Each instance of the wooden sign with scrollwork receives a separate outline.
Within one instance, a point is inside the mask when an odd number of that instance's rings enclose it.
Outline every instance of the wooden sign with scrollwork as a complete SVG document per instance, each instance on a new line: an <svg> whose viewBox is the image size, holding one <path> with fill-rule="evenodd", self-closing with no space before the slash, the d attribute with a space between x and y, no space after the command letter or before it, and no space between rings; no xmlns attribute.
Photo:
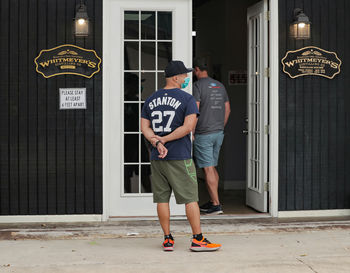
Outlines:
<svg viewBox="0 0 350 273"><path fill-rule="evenodd" d="M100 71L101 58L97 56L96 52L93 50L85 49L75 45L67 44L65 45L61 45L54 48L50 49L41 50L39 55L34 60L36 67L36 71L42 75L46 78L48 78L59 75L68 74L82 76L87 78L91 78L92 76Z"/></svg>
<svg viewBox="0 0 350 273"><path fill-rule="evenodd" d="M292 78L296 78L301 76L312 75L320 76L325 77L329 79L333 79L336 75L340 73L340 68L342 63L335 52L330 52L317 47L312 46L308 46L294 51L288 51L285 56L281 61L283 66L283 71L287 74Z"/></svg>

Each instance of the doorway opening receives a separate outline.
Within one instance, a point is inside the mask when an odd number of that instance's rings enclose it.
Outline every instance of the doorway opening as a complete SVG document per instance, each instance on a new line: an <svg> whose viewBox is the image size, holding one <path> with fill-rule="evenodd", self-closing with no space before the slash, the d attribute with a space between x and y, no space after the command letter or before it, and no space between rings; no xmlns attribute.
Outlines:
<svg viewBox="0 0 350 273"><path fill-rule="evenodd" d="M209 76L223 83L227 91L231 106L231 114L225 129L225 137L220 153L219 163L217 169L220 177L219 188L219 195L225 215L250 215L268 211L267 183L268 179L268 156L267 151L268 139L268 81L265 69L267 65L267 27L264 31L263 22L254 13L256 9L264 10L268 1L254 0L235 1L223 0L193 0L193 58L205 59L208 65ZM206 203L210 199L205 183L203 170L199 169L198 174L199 194L200 204ZM266 56L263 52L266 48ZM251 21L248 14L252 16ZM266 15L261 13L261 17Z"/></svg>

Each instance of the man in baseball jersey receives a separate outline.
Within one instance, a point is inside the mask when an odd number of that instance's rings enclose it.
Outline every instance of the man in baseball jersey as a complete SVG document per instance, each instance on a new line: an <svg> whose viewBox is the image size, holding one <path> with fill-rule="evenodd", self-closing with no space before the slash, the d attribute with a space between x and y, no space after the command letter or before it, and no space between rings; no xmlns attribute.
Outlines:
<svg viewBox="0 0 350 273"><path fill-rule="evenodd" d="M193 70L186 68L182 61L171 61L167 66L165 70L166 86L152 94L145 102L142 110L141 119L141 128L142 132L148 141L150 141L153 147L151 153L152 190L154 203L157 203L157 210L159 221L164 233L163 249L167 251L172 251L174 246L174 239L170 232L170 215L169 200L173 190L177 204L185 204L187 218L191 226L193 234L192 243L190 249L193 251L215 251L222 246L218 244L212 244L202 235L200 223L200 212L198 204L198 189L196 171L192 158L191 151L191 139L190 134L196 125L199 112L194 97L180 89L186 87L190 80L187 74Z"/></svg>

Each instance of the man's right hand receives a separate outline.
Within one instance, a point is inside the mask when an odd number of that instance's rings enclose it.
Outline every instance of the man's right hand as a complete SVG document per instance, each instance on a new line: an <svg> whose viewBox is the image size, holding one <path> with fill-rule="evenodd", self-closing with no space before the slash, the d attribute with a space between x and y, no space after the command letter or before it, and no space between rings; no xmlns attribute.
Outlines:
<svg viewBox="0 0 350 273"><path fill-rule="evenodd" d="M159 155L158 157L163 159L164 158L167 156L168 150L163 144L159 142L157 146L156 147L158 151Z"/></svg>

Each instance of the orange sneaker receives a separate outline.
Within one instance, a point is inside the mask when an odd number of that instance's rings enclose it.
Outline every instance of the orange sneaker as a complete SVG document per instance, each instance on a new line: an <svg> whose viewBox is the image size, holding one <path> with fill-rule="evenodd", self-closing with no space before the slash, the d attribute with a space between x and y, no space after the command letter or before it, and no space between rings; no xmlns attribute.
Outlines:
<svg viewBox="0 0 350 273"><path fill-rule="evenodd" d="M205 238L203 236L203 239L199 241L195 239L192 239L192 243L190 249L191 250L196 252L207 251L215 251L221 248L221 244L214 244L209 241Z"/></svg>
<svg viewBox="0 0 350 273"><path fill-rule="evenodd" d="M174 249L174 240L172 236L170 235L166 235L168 236L165 236L163 244L162 244L164 252L165 251L173 251Z"/></svg>

